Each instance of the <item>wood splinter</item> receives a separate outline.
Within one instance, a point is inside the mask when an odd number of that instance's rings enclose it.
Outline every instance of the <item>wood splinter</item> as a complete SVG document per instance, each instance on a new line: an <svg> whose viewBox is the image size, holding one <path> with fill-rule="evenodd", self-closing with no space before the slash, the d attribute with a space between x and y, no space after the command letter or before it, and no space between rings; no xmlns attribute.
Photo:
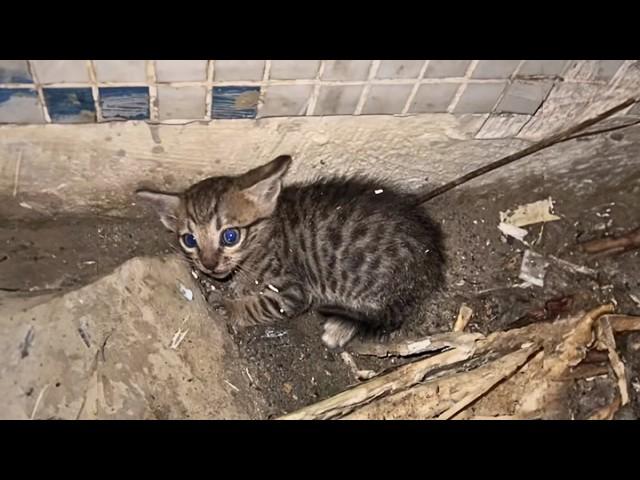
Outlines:
<svg viewBox="0 0 640 480"><path fill-rule="evenodd" d="M600 255L598 256L613 255L623 253L630 250L640 248L640 228L639 228L620 236L604 238L590 241L579 244L580 250L586 253Z"/></svg>

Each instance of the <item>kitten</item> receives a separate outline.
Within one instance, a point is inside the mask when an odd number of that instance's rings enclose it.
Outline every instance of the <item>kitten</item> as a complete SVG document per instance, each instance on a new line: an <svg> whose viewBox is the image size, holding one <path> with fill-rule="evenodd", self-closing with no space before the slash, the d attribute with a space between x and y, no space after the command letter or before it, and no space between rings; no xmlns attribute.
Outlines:
<svg viewBox="0 0 640 480"><path fill-rule="evenodd" d="M295 317L313 308L326 318L322 339L329 348L344 347L357 333L393 331L404 321L416 316L422 301L443 284L444 260L441 229L419 208L415 195L403 193L390 185L368 178L331 178L283 187L282 180L291 163L291 156L281 156L270 162L241 175L208 178L177 194L138 190L138 195L152 202L166 228L176 233L181 248L198 270L216 280L232 280L233 296L225 296L219 289L209 292L209 302L221 307L233 321L240 325L271 324Z"/></svg>

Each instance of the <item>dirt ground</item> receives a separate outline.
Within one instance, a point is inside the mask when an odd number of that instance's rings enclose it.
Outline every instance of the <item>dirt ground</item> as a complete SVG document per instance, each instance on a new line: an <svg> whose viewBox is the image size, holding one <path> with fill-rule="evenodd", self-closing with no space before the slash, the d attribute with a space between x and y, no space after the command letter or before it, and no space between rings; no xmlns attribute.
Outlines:
<svg viewBox="0 0 640 480"><path fill-rule="evenodd" d="M412 338L450 329L463 302L475 311L469 329L483 333L520 326L533 321L551 321L559 316L613 300L621 313L640 314L640 304L633 300L640 298L640 251L636 250L615 256L595 259L575 251L576 242L622 233L640 226L640 168L628 168L623 175L606 175L607 165L585 169L578 168L558 175L530 175L515 182L498 181L481 188L471 186L450 192L430 202L426 207L444 228L449 262L446 289L428 304L425 322L405 326L395 337ZM2 203L0 221L0 304L10 296L30 296L68 290L84 285L109 272L126 260L139 255L159 255L172 252L172 238L149 212L133 206L127 218L88 216L44 216L11 198ZM332 395L358 381L336 352L328 351L320 341L321 323L311 313L294 324L275 328L254 328L234 335L240 355L247 364L247 374L253 386L268 402L267 418L288 412ZM524 247L516 241L504 238L498 229L499 212L552 196L560 220L528 227L536 251L598 270L597 277L571 272L553 263L549 265L544 287L517 288ZM628 371L632 403L618 413L618 418L640 418L640 333L631 333L616 338ZM597 378L576 381L572 402L574 418L583 418L609 401L610 389ZM391 361L355 357L359 367L377 370L391 366ZM546 301L562 298L559 308L547 314L544 309ZM627 155L639 158L640 145L634 144L624 148ZM609 140L614 149L620 137Z"/></svg>

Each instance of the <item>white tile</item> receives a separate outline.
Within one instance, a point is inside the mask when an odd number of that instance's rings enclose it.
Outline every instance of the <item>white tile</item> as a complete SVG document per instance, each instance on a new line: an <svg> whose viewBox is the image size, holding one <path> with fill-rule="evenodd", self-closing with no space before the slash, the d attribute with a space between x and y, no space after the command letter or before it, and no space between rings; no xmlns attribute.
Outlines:
<svg viewBox="0 0 640 480"><path fill-rule="evenodd" d="M323 85L320 89L318 100L314 111L314 115L352 115L355 111L363 89L363 85L347 85L331 86Z"/></svg>
<svg viewBox="0 0 640 480"><path fill-rule="evenodd" d="M275 79L287 80L296 79L312 79L316 77L320 64L320 60L271 60L270 78Z"/></svg>
<svg viewBox="0 0 640 480"><path fill-rule="evenodd" d="M442 113L446 111L459 87L459 83L427 83L420 86L409 108L409 113Z"/></svg>
<svg viewBox="0 0 640 480"><path fill-rule="evenodd" d="M40 104L35 90L28 90L18 89L14 90L4 89L0 89L0 123L43 123L44 119L43 110Z"/></svg>
<svg viewBox="0 0 640 480"><path fill-rule="evenodd" d="M146 60L94 60L97 82L144 82L147 80L146 71Z"/></svg>
<svg viewBox="0 0 640 480"><path fill-rule="evenodd" d="M425 60L382 60L377 72L376 78L383 79L395 79L400 78L402 79L417 78L421 69L424 64Z"/></svg>
<svg viewBox="0 0 640 480"><path fill-rule="evenodd" d="M214 80L219 81L257 81L262 80L264 72L265 60L216 60L214 66Z"/></svg>
<svg viewBox="0 0 640 480"><path fill-rule="evenodd" d="M397 114L401 113L414 85L373 85L370 90L362 111L363 114Z"/></svg>
<svg viewBox="0 0 640 480"><path fill-rule="evenodd" d="M160 120L177 119L201 119L205 117L205 105L206 87L174 87L163 85L158 85L158 96L159 116Z"/></svg>
<svg viewBox="0 0 640 480"><path fill-rule="evenodd" d="M280 116L297 116L306 114L309 99L314 87L311 85L270 85L266 90L264 97L264 103L259 112L259 117Z"/></svg>
<svg viewBox="0 0 640 480"><path fill-rule="evenodd" d="M499 79L508 78L515 71L521 60L481 60L472 73L472 78L477 79Z"/></svg>
<svg viewBox="0 0 640 480"><path fill-rule="evenodd" d="M33 63L38 79L40 83L70 83L89 82L89 77L87 65L87 60L34 60Z"/></svg>
<svg viewBox="0 0 640 480"><path fill-rule="evenodd" d="M520 75L560 75L563 71L568 62L567 60L526 60L518 73Z"/></svg>
<svg viewBox="0 0 640 480"><path fill-rule="evenodd" d="M425 78L447 78L464 77L471 61L469 60L430 60L425 73Z"/></svg>
<svg viewBox="0 0 640 480"><path fill-rule="evenodd" d="M368 77L369 71L371 64L371 60L325 60L325 67L322 76L323 80L337 81L341 80L350 81L366 80Z"/></svg>
<svg viewBox="0 0 640 480"><path fill-rule="evenodd" d="M207 60L156 60L156 74L158 82L202 81L206 80L207 70Z"/></svg>
<svg viewBox="0 0 640 480"><path fill-rule="evenodd" d="M552 81L528 81L518 80L509 85L496 110L502 113L529 114L534 114L547 96L553 85Z"/></svg>
<svg viewBox="0 0 640 480"><path fill-rule="evenodd" d="M0 60L0 83L32 83L31 75L28 69L27 60Z"/></svg>
<svg viewBox="0 0 640 480"><path fill-rule="evenodd" d="M454 113L488 113L492 111L493 107L505 88L506 83L469 83L466 87L454 109Z"/></svg>

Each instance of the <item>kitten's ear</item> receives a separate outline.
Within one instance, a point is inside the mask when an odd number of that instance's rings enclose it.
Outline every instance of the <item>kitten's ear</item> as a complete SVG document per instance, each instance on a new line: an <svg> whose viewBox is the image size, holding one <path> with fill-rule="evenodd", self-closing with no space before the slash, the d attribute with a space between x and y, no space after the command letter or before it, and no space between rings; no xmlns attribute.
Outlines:
<svg viewBox="0 0 640 480"><path fill-rule="evenodd" d="M246 173L239 178L240 190L244 197L255 205L258 211L258 216L267 216L271 214L276 206L278 197L282 187L282 178L286 173L291 163L292 159L289 155L283 155L262 166L256 168Z"/></svg>
<svg viewBox="0 0 640 480"><path fill-rule="evenodd" d="M175 194L159 192L141 189L136 191L135 194L139 197L149 202L157 212L163 225L169 230L175 232L177 229L177 214L181 199L179 195Z"/></svg>

